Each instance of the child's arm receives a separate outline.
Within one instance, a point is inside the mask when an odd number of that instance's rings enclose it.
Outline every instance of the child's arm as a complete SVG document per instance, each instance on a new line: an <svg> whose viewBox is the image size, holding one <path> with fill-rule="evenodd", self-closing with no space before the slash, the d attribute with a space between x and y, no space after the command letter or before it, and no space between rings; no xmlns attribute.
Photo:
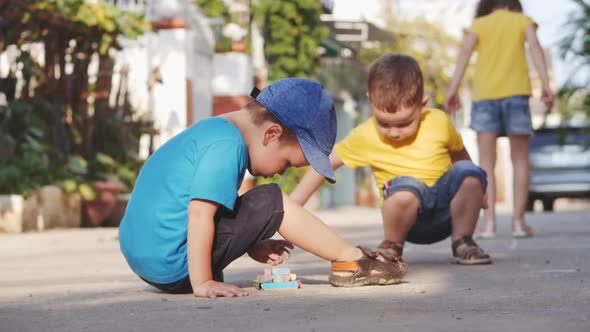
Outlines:
<svg viewBox="0 0 590 332"><path fill-rule="evenodd" d="M462 48L458 57L457 62L445 103L445 111L452 113L458 110L461 105L458 94L458 90L470 58L477 44L477 35L473 32L468 32L465 36Z"/></svg>
<svg viewBox="0 0 590 332"><path fill-rule="evenodd" d="M306 173L292 193L291 192L290 198L297 203L302 206L304 205L311 196L321 185L325 181L324 177L317 172L311 167ZM342 161L338 156L334 150L330 155L330 159L331 165L334 170L338 169L339 167L343 165Z"/></svg>
<svg viewBox="0 0 590 332"><path fill-rule="evenodd" d="M471 158L467 150L466 150L464 146L463 149L458 151L449 151L449 154L453 163L455 163L462 160L467 160L471 161Z"/></svg>
<svg viewBox="0 0 590 332"><path fill-rule="evenodd" d="M187 251L189 275L190 280L195 296L215 298L219 296L224 297L245 296L247 292L236 286L223 283L212 280L211 260L213 243L215 231L214 216L220 205L210 201L194 199L189 203L188 212Z"/></svg>
<svg viewBox="0 0 590 332"><path fill-rule="evenodd" d="M525 34L527 42L528 43L534 65L541 79L542 83L542 100L545 104L548 109L552 109L554 98L552 90L549 84L549 78L543 50L538 40L536 32L536 25L531 23L525 30Z"/></svg>

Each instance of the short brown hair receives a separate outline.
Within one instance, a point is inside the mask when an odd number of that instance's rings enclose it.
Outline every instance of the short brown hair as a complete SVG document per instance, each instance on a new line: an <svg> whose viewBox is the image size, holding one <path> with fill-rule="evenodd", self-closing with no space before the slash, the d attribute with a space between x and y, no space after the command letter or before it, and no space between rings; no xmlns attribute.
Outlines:
<svg viewBox="0 0 590 332"><path fill-rule="evenodd" d="M512 11L522 12L523 10L521 2L518 0L481 0L477 5L476 9L475 18L485 16L491 13L496 9L506 7Z"/></svg>
<svg viewBox="0 0 590 332"><path fill-rule="evenodd" d="M370 101L375 108L389 112L394 112L401 106L417 106L421 105L424 91L423 82L423 77L419 66L415 59L405 54L389 53L382 56L371 65L368 76L368 89Z"/></svg>
<svg viewBox="0 0 590 332"><path fill-rule="evenodd" d="M296 137L294 133L290 129L285 126L269 111L259 102L255 100L253 100L244 107L249 113L253 124L259 126L267 121L280 125L283 129L283 133L282 137L290 140Z"/></svg>

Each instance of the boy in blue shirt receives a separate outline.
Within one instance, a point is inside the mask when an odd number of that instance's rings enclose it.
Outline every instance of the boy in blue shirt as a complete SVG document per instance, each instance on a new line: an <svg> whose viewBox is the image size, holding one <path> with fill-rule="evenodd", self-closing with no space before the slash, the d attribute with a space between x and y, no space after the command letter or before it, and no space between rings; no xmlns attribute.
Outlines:
<svg viewBox="0 0 590 332"><path fill-rule="evenodd" d="M120 247L131 269L145 281L163 291L171 293L193 293L200 297L243 296L248 293L237 286L223 283L223 269L234 260L246 253L256 261L276 265L285 261L293 244L332 262L331 283L336 286L352 286L398 283L406 271L403 265L385 261L379 253L350 245L339 237L318 219L284 195L275 184L256 187L238 198L237 192L246 170L256 176L271 176L284 173L289 167L301 167L309 164L330 182L336 181L328 157L336 138L336 120L332 99L319 83L305 79L289 78L274 83L255 96L255 100L241 110L201 121L173 138L157 150L147 161L140 173L120 227ZM269 239L278 231L286 241Z"/></svg>

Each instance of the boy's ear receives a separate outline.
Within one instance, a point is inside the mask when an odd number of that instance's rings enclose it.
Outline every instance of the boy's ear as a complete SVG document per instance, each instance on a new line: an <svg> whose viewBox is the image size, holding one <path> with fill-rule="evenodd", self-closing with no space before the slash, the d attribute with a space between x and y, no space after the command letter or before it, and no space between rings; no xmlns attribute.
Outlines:
<svg viewBox="0 0 590 332"><path fill-rule="evenodd" d="M272 123L271 125L266 128L264 133L263 144L266 145L273 141L274 140L279 140L280 138L283 134L283 128L279 125L275 123Z"/></svg>
<svg viewBox="0 0 590 332"><path fill-rule="evenodd" d="M428 95L424 95L421 102L421 106L424 107L428 104L429 98L429 96Z"/></svg>

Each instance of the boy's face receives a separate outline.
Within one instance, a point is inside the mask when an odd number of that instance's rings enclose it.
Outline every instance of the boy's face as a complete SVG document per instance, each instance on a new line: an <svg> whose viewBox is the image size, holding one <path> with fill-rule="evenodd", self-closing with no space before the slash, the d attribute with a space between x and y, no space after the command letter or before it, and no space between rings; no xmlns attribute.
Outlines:
<svg viewBox="0 0 590 332"><path fill-rule="evenodd" d="M394 112L388 112L384 110L377 109L373 106L373 112L379 133L388 140L395 141L401 141L415 136L419 128L422 111L429 98L425 97L420 106L401 106Z"/></svg>
<svg viewBox="0 0 590 332"><path fill-rule="evenodd" d="M277 174L283 175L287 169L291 167L300 167L309 165L298 142L295 137L289 138L282 137L282 128L278 125L274 124L264 130L262 137L249 147L250 162L249 169L250 173L256 176L271 177Z"/></svg>

